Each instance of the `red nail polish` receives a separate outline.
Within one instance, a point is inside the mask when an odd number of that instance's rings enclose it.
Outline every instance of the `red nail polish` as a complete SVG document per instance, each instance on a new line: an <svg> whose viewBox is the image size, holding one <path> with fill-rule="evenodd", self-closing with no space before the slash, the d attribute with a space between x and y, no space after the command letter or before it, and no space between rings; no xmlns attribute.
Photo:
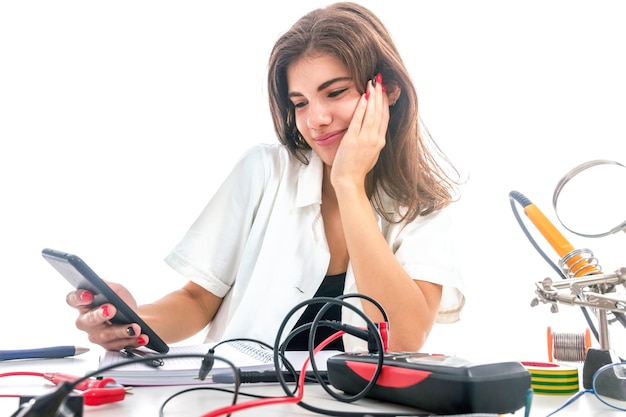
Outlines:
<svg viewBox="0 0 626 417"><path fill-rule="evenodd" d="M386 87L383 83L382 88L382 92L385 93L387 92Z"/></svg>
<svg viewBox="0 0 626 417"><path fill-rule="evenodd" d="M93 302L93 295L88 291L82 291L79 296L81 301L84 302L89 303Z"/></svg>
<svg viewBox="0 0 626 417"><path fill-rule="evenodd" d="M368 100L370 95L370 93L368 90L365 94L365 99Z"/></svg>
<svg viewBox="0 0 626 417"><path fill-rule="evenodd" d="M382 77L381 73L378 73L375 78L377 83L382 84Z"/></svg>
<svg viewBox="0 0 626 417"><path fill-rule="evenodd" d="M142 345L146 345L147 342L144 336L139 336L137 340L138 344L144 346Z"/></svg>
<svg viewBox="0 0 626 417"><path fill-rule="evenodd" d="M105 305L101 307L101 313L104 318L108 318L109 316L109 306L107 305Z"/></svg>

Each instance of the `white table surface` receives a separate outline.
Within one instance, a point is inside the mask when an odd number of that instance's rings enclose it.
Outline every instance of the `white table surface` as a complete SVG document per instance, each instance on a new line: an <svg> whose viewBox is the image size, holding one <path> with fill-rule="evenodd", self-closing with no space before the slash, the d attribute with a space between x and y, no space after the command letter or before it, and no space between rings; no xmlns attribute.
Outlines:
<svg viewBox="0 0 626 417"><path fill-rule="evenodd" d="M132 387L133 393L120 402L98 406L85 406L84 415L88 417L127 416L158 416L159 407L169 396L187 387L171 386L169 387ZM0 373L20 371L43 372L60 372L78 375L82 375L96 368L98 363L98 352L90 352L73 358L0 362ZM361 400L351 404L342 403L334 399L319 386L314 384L306 384L304 392L304 402L329 410L340 410L360 413L364 415L368 413L418 413L415 409L368 399ZM190 416L202 416L210 411L229 405L232 399L231 394L215 391L200 391L185 394L172 400L165 408L165 417ZM23 376L12 377L0 378L0 396L15 394L26 395L39 395L49 392L53 386L42 378ZM555 416L589 416L610 417L624 414L608 407L600 402L591 394L587 393L565 409L559 412ZM296 404L272 404L236 412L232 416L302 416L321 415L304 409ZM530 417L544 417L567 401L570 396L556 396L534 395ZM255 394L279 396L285 395L278 384L243 385L241 391ZM18 398L0 398L0 416L10 416L18 409ZM523 408L508 416L525 416ZM239 402L252 401L250 397L240 396Z"/></svg>

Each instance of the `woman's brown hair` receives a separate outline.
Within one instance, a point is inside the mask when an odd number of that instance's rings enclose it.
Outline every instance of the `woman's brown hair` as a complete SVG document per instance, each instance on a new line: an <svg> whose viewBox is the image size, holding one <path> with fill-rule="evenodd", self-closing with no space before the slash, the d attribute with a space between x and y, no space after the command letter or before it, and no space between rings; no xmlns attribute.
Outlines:
<svg viewBox="0 0 626 417"><path fill-rule="evenodd" d="M329 54L338 58L346 65L357 86L363 86L362 94L368 81L376 74L381 73L384 85L395 84L401 91L399 98L390 108L390 116L385 145L374 168L370 171L366 179L366 191L369 198L373 200L380 215L390 221L411 220L420 215L427 215L450 204L457 184L450 176L452 172L458 174L432 139L419 118L417 94L411 78L389 33L381 21L367 8L352 2L340 2L313 11L302 17L276 41L269 60L268 77L269 103L275 129L280 142L285 145L294 156L304 163L308 163L307 154L310 148L296 127L294 107L288 97L287 70L290 65L304 56L312 54ZM403 208L400 218L389 215L384 207L381 193L385 193ZM447 162L452 171L446 172L439 163Z"/></svg>

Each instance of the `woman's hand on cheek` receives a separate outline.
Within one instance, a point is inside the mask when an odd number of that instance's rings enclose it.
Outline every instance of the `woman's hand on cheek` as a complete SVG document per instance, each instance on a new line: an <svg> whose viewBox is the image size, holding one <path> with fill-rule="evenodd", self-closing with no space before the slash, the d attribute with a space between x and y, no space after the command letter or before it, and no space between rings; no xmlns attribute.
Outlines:
<svg viewBox="0 0 626 417"><path fill-rule="evenodd" d="M363 186L366 174L375 166L381 151L385 144L385 139L389 118L389 110L383 84L379 81L374 84L370 80L368 84L366 93L362 96L357 105L349 127L340 144L334 159L331 174L331 180L335 188L345 185Z"/></svg>

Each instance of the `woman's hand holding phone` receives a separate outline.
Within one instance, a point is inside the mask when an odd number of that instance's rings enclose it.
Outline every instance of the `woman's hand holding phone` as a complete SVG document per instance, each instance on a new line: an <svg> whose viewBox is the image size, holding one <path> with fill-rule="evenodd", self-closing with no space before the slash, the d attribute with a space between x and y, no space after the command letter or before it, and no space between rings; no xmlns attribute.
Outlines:
<svg viewBox="0 0 626 417"><path fill-rule="evenodd" d="M68 293L66 298L67 304L77 309L79 313L76 323L77 328L87 333L89 341L99 345L108 350L118 350L128 347L145 346L149 340L148 336L141 333L141 328L137 323L117 324L111 323L110 319L116 315L117 309L113 304L107 303L93 307L93 295L89 290L79 289ZM131 309L136 310L137 304L133 296L122 284L107 282L109 286Z"/></svg>

